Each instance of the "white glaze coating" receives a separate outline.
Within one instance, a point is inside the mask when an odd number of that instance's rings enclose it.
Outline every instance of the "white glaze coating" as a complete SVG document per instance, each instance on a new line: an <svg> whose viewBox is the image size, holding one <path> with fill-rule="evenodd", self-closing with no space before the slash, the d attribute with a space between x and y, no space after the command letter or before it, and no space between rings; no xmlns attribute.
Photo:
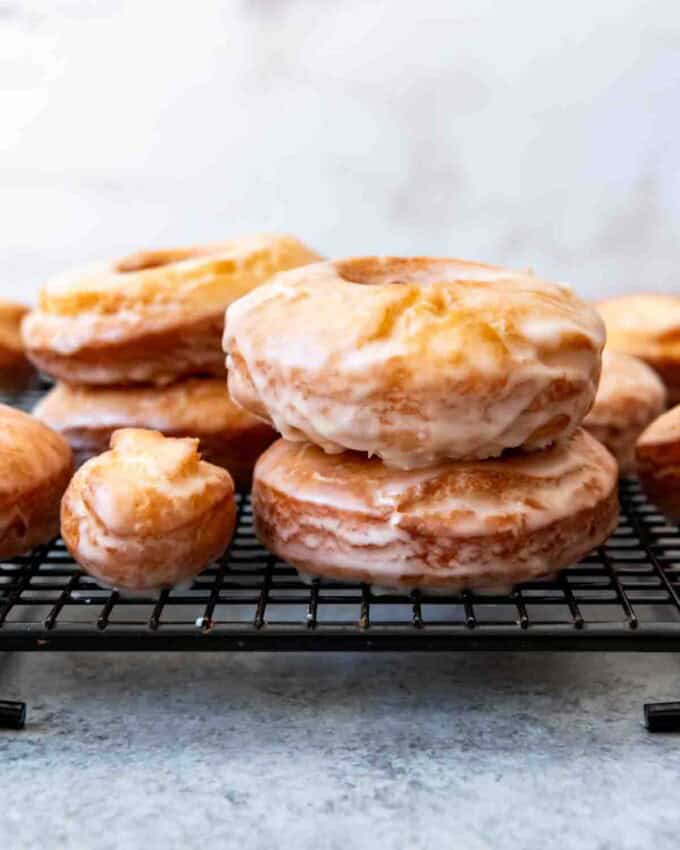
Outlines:
<svg viewBox="0 0 680 850"><path fill-rule="evenodd" d="M277 441L260 459L256 468L253 500L257 528L267 546L303 570L341 576L344 571L364 570L374 583L397 587L423 576L444 575L444 587L479 586L487 588L550 573L583 555L609 535L617 518L614 510L596 525L584 519L577 530L559 531L546 541L540 533L584 512L585 518L596 513L616 493L617 467L610 453L580 428L568 441L541 452L479 462L446 462L424 470L392 471L379 462L353 454L327 455L313 445Z"/></svg>
<svg viewBox="0 0 680 850"><path fill-rule="evenodd" d="M232 480L225 470L202 461L198 452L198 440L190 438L165 438L158 432L139 429L123 429L113 433L111 450L85 463L73 478L62 502L61 524L64 541L74 557L88 572L109 585L137 589L172 586L198 573L225 548L233 530L235 512Z"/></svg>
<svg viewBox="0 0 680 850"><path fill-rule="evenodd" d="M405 261L371 259L370 275L377 283L355 282L352 271L366 260L320 263L282 274L228 307L224 339L231 397L257 415L267 415L282 436L293 441L310 440L330 453L352 449L380 456L386 464L401 468L423 467L445 458L480 458L499 455L506 448L521 446L534 450L574 431L589 409L597 386L604 335L602 321L565 286L547 283L535 277L460 261L425 260Z"/></svg>
<svg viewBox="0 0 680 850"><path fill-rule="evenodd" d="M87 506L112 534L129 535L170 532L187 521L198 508L204 512L213 501L220 499L231 486L228 473L214 465L201 461L198 451L199 440L192 438L166 438L154 431L130 428L116 431L111 440L111 450L87 463L77 474L85 484Z"/></svg>
<svg viewBox="0 0 680 850"><path fill-rule="evenodd" d="M23 337L28 349L44 349L64 355L73 354L86 346L103 346L193 324L214 316L221 318L228 304L264 281L277 271L316 260L318 256L292 237L262 234L207 246L142 253L136 258L98 262L60 274L47 282L40 293L39 308L27 316L23 323ZM130 269L120 270L127 261Z"/></svg>
<svg viewBox="0 0 680 850"><path fill-rule="evenodd" d="M35 347L44 347L63 355L73 354L83 348L94 343L100 344L113 344L133 337L152 334L174 327L181 327L185 320L182 309L176 305L148 305L143 311L121 310L112 314L101 314L97 312L84 312L70 317L39 311L32 312L23 321L22 332L28 348ZM206 314L209 310L199 307L194 317Z"/></svg>
<svg viewBox="0 0 680 850"><path fill-rule="evenodd" d="M531 532L549 525L581 507L591 507L611 486L614 465L598 444L581 430L568 441L540 452L479 461L443 462L426 469L400 470L386 468L374 461L367 462L353 455L325 458L310 444L293 446L280 439L262 455L257 465L257 478L273 488L307 503L328 507L334 512L351 512L379 519L385 524L378 533L388 539L400 539L400 518L405 514L424 516L431 514L446 517L448 532L452 536L483 536L498 528L501 517L512 516L512 524ZM310 459L311 473L305 479L303 492L294 491L299 483L297 465L305 462L306 454ZM376 542L362 537L356 542ZM584 475L590 484L584 489Z"/></svg>
<svg viewBox="0 0 680 850"><path fill-rule="evenodd" d="M33 410L33 415L57 431L68 433L72 446L89 445L88 434L89 429L111 429L131 427L140 427L195 436L231 431L235 433L261 423L230 400L224 380L208 378L195 378L177 382L165 387L93 387L59 384L43 397ZM79 441L77 434L82 430L84 438Z"/></svg>
<svg viewBox="0 0 680 850"><path fill-rule="evenodd" d="M645 427L664 411L666 400L666 392L663 382L653 370L638 358L606 349L603 354L603 365L601 378L594 405L582 424L610 450L617 460L622 474L628 474L634 471L634 458L635 442Z"/></svg>
<svg viewBox="0 0 680 850"><path fill-rule="evenodd" d="M607 349L603 352L602 371L595 402L587 418L587 423L602 424L612 424L615 415L620 426L646 423L661 413L665 403L666 394L663 382L653 370L638 358ZM651 409L652 417L648 416Z"/></svg>

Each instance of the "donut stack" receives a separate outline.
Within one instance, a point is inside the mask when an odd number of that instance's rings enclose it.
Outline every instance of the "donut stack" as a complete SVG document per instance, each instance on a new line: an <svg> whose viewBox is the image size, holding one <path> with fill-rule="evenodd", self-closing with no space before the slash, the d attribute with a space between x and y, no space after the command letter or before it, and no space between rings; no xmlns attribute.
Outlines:
<svg viewBox="0 0 680 850"><path fill-rule="evenodd" d="M271 428L231 403L224 385L224 363L220 345L225 307L279 271L320 259L296 239L284 236L257 236L210 245L138 253L113 262L98 263L52 278L41 291L38 308L24 319L22 331L27 354L39 369L61 381L35 409L34 414L68 439L79 463L106 450L114 430L127 427L151 428L173 437L198 436L203 457L230 470L239 488L248 488L256 458L275 436Z"/></svg>
<svg viewBox="0 0 680 850"><path fill-rule="evenodd" d="M303 573L394 588L454 592L466 589L494 591L541 576L549 576L601 543L614 529L618 516L616 463L606 449L579 426L594 402L605 336L601 319L567 287L497 267L449 259L371 257L319 263L281 273L228 308L224 335L230 395L240 406L272 424L283 436L262 455L255 469L253 497L256 531L264 544Z"/></svg>

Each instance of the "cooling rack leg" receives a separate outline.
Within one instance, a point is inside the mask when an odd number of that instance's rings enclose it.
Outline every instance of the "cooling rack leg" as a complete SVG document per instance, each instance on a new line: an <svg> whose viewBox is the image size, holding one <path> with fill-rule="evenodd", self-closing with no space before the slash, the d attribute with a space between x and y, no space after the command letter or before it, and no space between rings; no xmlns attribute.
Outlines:
<svg viewBox="0 0 680 850"><path fill-rule="evenodd" d="M26 716L26 703L20 701L0 700L0 728L7 729L20 730L24 728Z"/></svg>
<svg viewBox="0 0 680 850"><path fill-rule="evenodd" d="M649 703L644 705L644 712L645 724L649 732L676 732L680 731L680 702L676 701L671 702Z"/></svg>

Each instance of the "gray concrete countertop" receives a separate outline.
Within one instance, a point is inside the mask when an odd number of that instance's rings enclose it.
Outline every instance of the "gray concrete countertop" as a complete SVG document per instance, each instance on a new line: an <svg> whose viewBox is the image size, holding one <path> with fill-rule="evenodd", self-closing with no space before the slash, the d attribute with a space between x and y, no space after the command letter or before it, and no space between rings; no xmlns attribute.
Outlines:
<svg viewBox="0 0 680 850"><path fill-rule="evenodd" d="M680 736L647 734L642 725L642 705L645 700L680 698L680 657L656 655L482 654L462 655L228 655L52 654L7 656L0 660L0 698L22 698L29 702L29 724L24 732L0 732L1 846L3 850L107 850L111 848L180 849L203 846L253 848L464 848L474 850L513 848L627 850L677 848Z"/></svg>

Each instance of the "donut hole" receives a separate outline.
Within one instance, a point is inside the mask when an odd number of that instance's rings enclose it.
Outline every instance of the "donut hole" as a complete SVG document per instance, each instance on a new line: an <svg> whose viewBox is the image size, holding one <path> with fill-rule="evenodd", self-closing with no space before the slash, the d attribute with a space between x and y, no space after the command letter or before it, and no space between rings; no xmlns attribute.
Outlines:
<svg viewBox="0 0 680 850"><path fill-rule="evenodd" d="M143 271L202 256L215 252L216 248L208 246L206 247L196 247L183 249L142 251L134 253L118 261L114 269L120 273L129 273Z"/></svg>
<svg viewBox="0 0 680 850"><path fill-rule="evenodd" d="M471 280L488 281L495 280L503 270L496 267L478 263L454 259L435 259L423 257L363 257L337 261L335 265L338 274L344 281L364 285L407 284L416 284L425 285L457 280Z"/></svg>
<svg viewBox="0 0 680 850"><path fill-rule="evenodd" d="M336 264L338 273L345 281L365 285L377 285L391 283L407 283L413 266L417 263L416 259L367 257L342 260Z"/></svg>

